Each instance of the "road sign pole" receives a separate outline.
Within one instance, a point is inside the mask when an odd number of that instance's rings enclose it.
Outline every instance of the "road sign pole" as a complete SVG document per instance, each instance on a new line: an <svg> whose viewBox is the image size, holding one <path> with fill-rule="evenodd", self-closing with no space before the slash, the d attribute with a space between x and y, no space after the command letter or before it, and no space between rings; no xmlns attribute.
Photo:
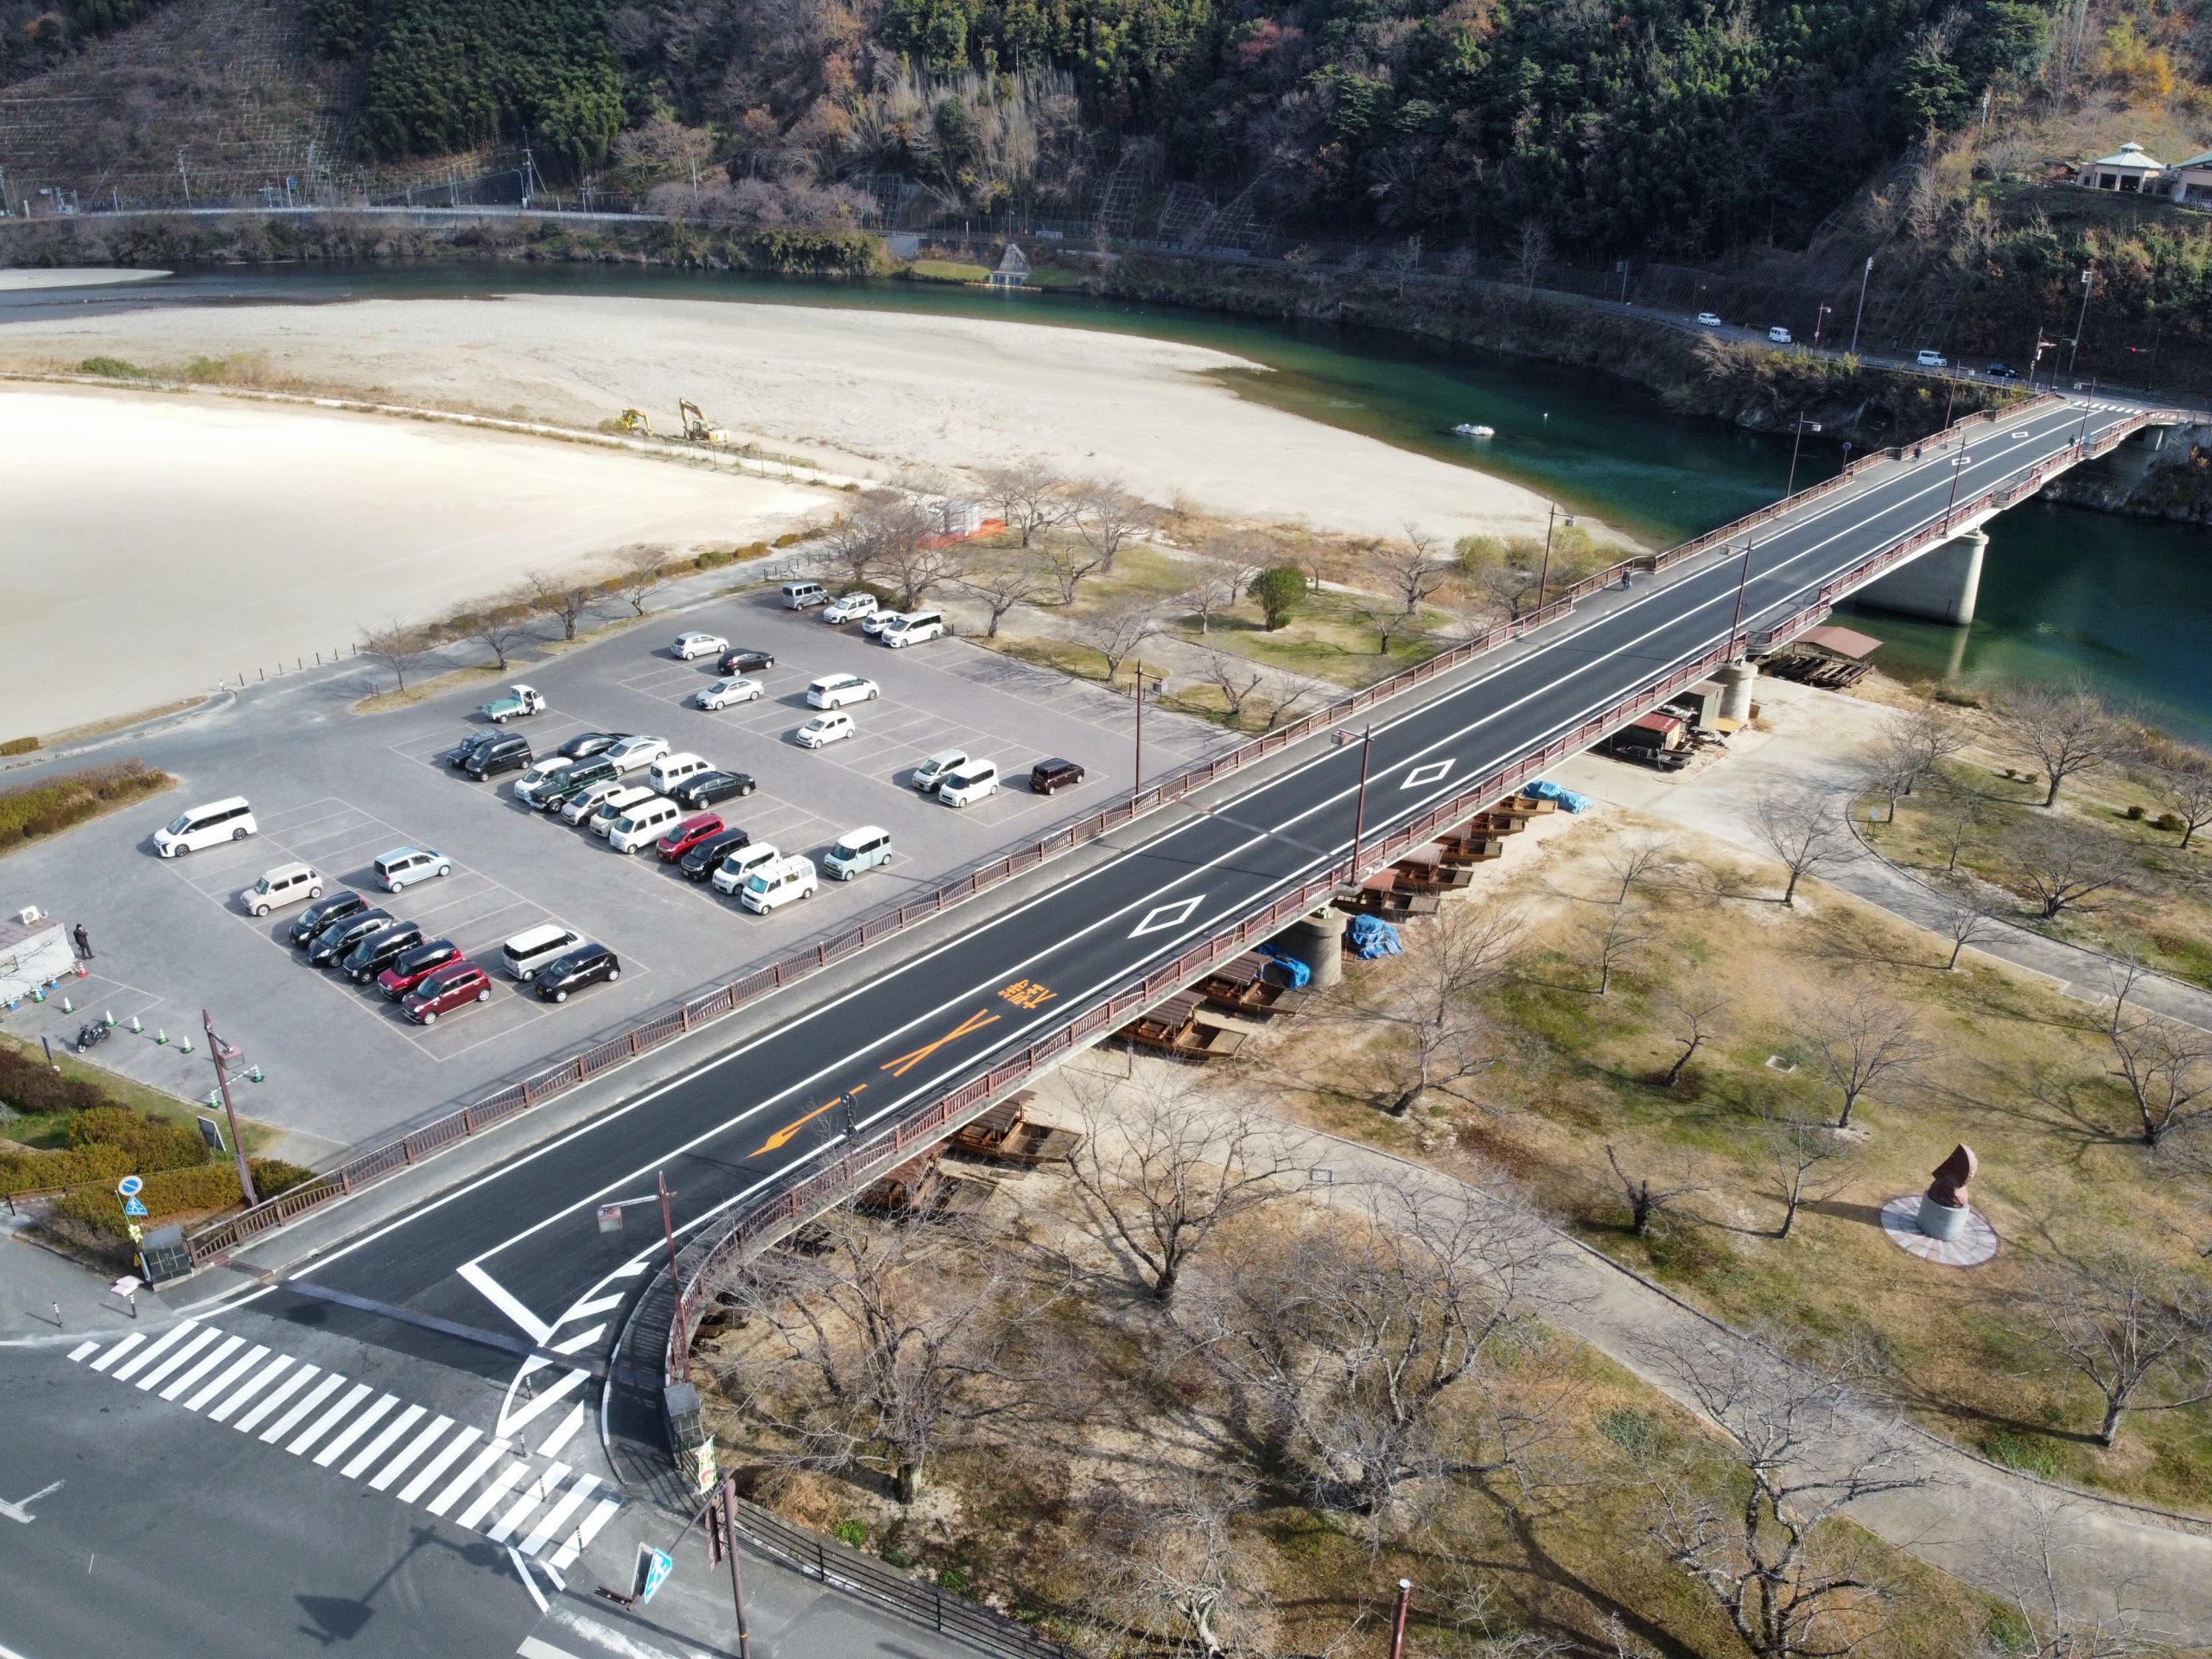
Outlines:
<svg viewBox="0 0 2212 1659"><path fill-rule="evenodd" d="M722 1509L738 1637L738 1659L750 1659L749 1643L735 1513L734 1472L725 1475L720 1497Z"/></svg>
<svg viewBox="0 0 2212 1659"><path fill-rule="evenodd" d="M208 1040L209 1053L215 1068L221 1100L230 1126L232 1142L244 1204L250 1209L258 1201L238 1128L227 1078L226 1061L239 1058L242 1052L226 1045L214 1031L210 1012L203 1008L203 1027Z"/></svg>

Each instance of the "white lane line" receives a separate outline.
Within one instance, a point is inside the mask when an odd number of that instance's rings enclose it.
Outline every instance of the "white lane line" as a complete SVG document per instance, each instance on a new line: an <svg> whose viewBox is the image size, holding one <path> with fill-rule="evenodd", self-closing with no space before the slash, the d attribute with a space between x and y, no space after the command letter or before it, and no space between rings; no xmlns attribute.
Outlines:
<svg viewBox="0 0 2212 1659"><path fill-rule="evenodd" d="M421 1471L397 1495L401 1501L414 1503L462 1452L481 1436L481 1430L473 1427L465 1428L446 1444L435 1458ZM450 1419L442 1418L425 1436L426 1440L450 1424ZM419 1450L419 1441L404 1457L410 1461ZM374 1490L383 1490L384 1475L370 1484Z"/></svg>
<svg viewBox="0 0 2212 1659"><path fill-rule="evenodd" d="M458 1273L538 1344L544 1344L552 1334L552 1329L473 1262L459 1267Z"/></svg>
<svg viewBox="0 0 2212 1659"><path fill-rule="evenodd" d="M187 1318L156 1339L111 1374L118 1380L126 1380L177 1342L199 1327L197 1321Z"/></svg>
<svg viewBox="0 0 2212 1659"><path fill-rule="evenodd" d="M486 1535L495 1543L505 1543L513 1536L531 1514L543 1505L571 1471L569 1465L556 1462L550 1465Z"/></svg>
<svg viewBox="0 0 2212 1659"><path fill-rule="evenodd" d="M602 1323L554 1345L553 1351L563 1354L572 1353L588 1346L605 1332L606 1325Z"/></svg>
<svg viewBox="0 0 2212 1659"><path fill-rule="evenodd" d="M319 1374L320 1368L311 1363L302 1363L261 1402L241 1417L233 1427L239 1433L250 1433L311 1378ZM266 1372L248 1387L257 1387L270 1374ZM282 1366L271 1366L269 1372L279 1370ZM291 1363L288 1357L283 1363L288 1365Z"/></svg>
<svg viewBox="0 0 2212 1659"><path fill-rule="evenodd" d="M360 1412L316 1454L314 1460L318 1466L329 1467L364 1433L399 1403L397 1395L385 1394Z"/></svg>
<svg viewBox="0 0 2212 1659"><path fill-rule="evenodd" d="M511 1461L494 1478L454 1519L454 1525L474 1530L496 1506L512 1487L530 1472L530 1465Z"/></svg>
<svg viewBox="0 0 2212 1659"><path fill-rule="evenodd" d="M269 1354L270 1351L266 1345L256 1345L249 1352L210 1382L196 1394L184 1402L187 1409L197 1411L220 1395Z"/></svg>
<svg viewBox="0 0 2212 1659"><path fill-rule="evenodd" d="M219 1338L221 1333L214 1327L203 1327L190 1340L178 1346L155 1366L136 1379L136 1386L142 1390L151 1390L179 1368L186 1364L197 1354Z"/></svg>
<svg viewBox="0 0 2212 1659"><path fill-rule="evenodd" d="M579 1526L576 1531L550 1559L550 1565L557 1571L565 1571L589 1545L597 1534L623 1505L620 1497L609 1496L601 1497Z"/></svg>
<svg viewBox="0 0 2212 1659"><path fill-rule="evenodd" d="M131 1333L124 1337L99 1359L92 1363L91 1369L97 1371L105 1371L124 1356L146 1340L142 1333Z"/></svg>
<svg viewBox="0 0 2212 1659"><path fill-rule="evenodd" d="M346 1379L340 1374L326 1373L321 1382L315 1384L296 1402L281 1414L258 1438L265 1444L275 1444L289 1433L308 1415L345 1383Z"/></svg>
<svg viewBox="0 0 2212 1659"><path fill-rule="evenodd" d="M573 1405L568 1414L556 1427L540 1444L537 1449L538 1455L550 1458L557 1454L581 1429L585 1421L585 1408L580 1401Z"/></svg>
<svg viewBox="0 0 2212 1659"><path fill-rule="evenodd" d="M568 1649L557 1648L537 1637L525 1637L517 1650L517 1659L579 1659L576 1656Z"/></svg>
<svg viewBox="0 0 2212 1659"><path fill-rule="evenodd" d="M596 1478L587 1474L581 1476L572 1484L556 1505L543 1516L519 1548L524 1555L535 1557L558 1533L560 1529L598 1486Z"/></svg>
<svg viewBox="0 0 2212 1659"><path fill-rule="evenodd" d="M86 1356L98 1350L101 1344L99 1339L92 1339L81 1344L71 1351L67 1357L72 1363L81 1363Z"/></svg>
<svg viewBox="0 0 2212 1659"><path fill-rule="evenodd" d="M245 1345L244 1338L233 1336L226 1338L215 1348L162 1390L161 1398L173 1402L201 1380L224 1361Z"/></svg>
<svg viewBox="0 0 2212 1659"><path fill-rule="evenodd" d="M589 1317L610 1311L620 1306L625 1299L625 1293L618 1294L594 1299L575 1306L563 1317L563 1323Z"/></svg>
<svg viewBox="0 0 2212 1659"><path fill-rule="evenodd" d="M425 1408L418 1405L411 1405L379 1433L340 1472L347 1479L357 1479L387 1451L407 1429L426 1414Z"/></svg>
<svg viewBox="0 0 2212 1659"><path fill-rule="evenodd" d="M442 1516L500 1459L507 1455L507 1446L503 1441L493 1440L430 1503L424 1506L431 1514Z"/></svg>
<svg viewBox="0 0 2212 1659"><path fill-rule="evenodd" d="M286 1449L292 1455L302 1455L357 1407L373 1391L370 1384L358 1383L326 1413L302 1433Z"/></svg>
<svg viewBox="0 0 2212 1659"><path fill-rule="evenodd" d="M504 1403L499 1420L499 1432L503 1434L513 1433L537 1419L588 1380L589 1373L579 1370L567 1370L533 1398L518 1408L509 1409Z"/></svg>
<svg viewBox="0 0 2212 1659"><path fill-rule="evenodd" d="M291 1356L278 1354L268 1364L208 1414L210 1421L221 1422L225 1421L295 1363Z"/></svg>
<svg viewBox="0 0 2212 1659"><path fill-rule="evenodd" d="M550 1611L550 1605L546 1598L535 1583L524 1560L512 1548L509 1546L508 1554L514 1565L515 1568L542 1615Z"/></svg>

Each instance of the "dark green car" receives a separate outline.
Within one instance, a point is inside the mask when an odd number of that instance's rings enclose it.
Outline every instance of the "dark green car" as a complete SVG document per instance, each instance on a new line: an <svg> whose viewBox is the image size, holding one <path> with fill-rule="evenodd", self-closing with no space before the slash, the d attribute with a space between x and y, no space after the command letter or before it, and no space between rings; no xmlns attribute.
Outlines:
<svg viewBox="0 0 2212 1659"><path fill-rule="evenodd" d="M540 810L555 811L591 785L620 777L620 769L611 761L597 757L576 761L546 778L524 798Z"/></svg>

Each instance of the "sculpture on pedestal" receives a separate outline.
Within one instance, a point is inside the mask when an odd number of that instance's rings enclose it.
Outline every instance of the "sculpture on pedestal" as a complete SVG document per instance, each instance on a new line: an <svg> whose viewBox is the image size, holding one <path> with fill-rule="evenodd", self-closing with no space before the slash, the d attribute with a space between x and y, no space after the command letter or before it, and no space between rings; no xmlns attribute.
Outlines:
<svg viewBox="0 0 2212 1659"><path fill-rule="evenodd" d="M1963 1230L1969 1212L1968 1185L1979 1166L1972 1150L1961 1143L1937 1166L1919 1209L1918 1224L1922 1231L1932 1237L1947 1241L1956 1239Z"/></svg>

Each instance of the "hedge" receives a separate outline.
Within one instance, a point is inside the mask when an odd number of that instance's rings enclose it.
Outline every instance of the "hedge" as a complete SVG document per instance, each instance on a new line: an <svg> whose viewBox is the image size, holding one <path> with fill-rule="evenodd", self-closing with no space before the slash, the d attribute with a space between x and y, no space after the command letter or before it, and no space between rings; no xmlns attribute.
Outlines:
<svg viewBox="0 0 2212 1659"><path fill-rule="evenodd" d="M133 1173L136 1161L131 1154L121 1147L97 1145L59 1150L0 1154L0 1194L46 1191L86 1182L110 1185L121 1176Z"/></svg>
<svg viewBox="0 0 2212 1659"><path fill-rule="evenodd" d="M123 1107L105 1106L81 1112L67 1125L67 1141L73 1148L102 1145L121 1148L132 1155L138 1173L189 1167L206 1163L209 1150L197 1129Z"/></svg>
<svg viewBox="0 0 2212 1659"><path fill-rule="evenodd" d="M86 1111L108 1104L106 1096L90 1082L65 1077L41 1060L10 1047L0 1046L0 1102L23 1114L41 1116Z"/></svg>
<svg viewBox="0 0 2212 1659"><path fill-rule="evenodd" d="M168 789L175 782L166 773L149 769L136 759L118 764L76 772L0 791L0 844L59 833L111 806Z"/></svg>
<svg viewBox="0 0 2212 1659"><path fill-rule="evenodd" d="M226 1208L240 1203L241 1192L234 1163L227 1161L194 1168L158 1171L147 1175L138 1198L146 1209L149 1224L168 1216ZM112 1191L89 1190L72 1193L54 1202L53 1211L119 1237L128 1237L128 1224L118 1198ZM258 1198L264 1200L313 1178L313 1172L281 1160L250 1160Z"/></svg>

